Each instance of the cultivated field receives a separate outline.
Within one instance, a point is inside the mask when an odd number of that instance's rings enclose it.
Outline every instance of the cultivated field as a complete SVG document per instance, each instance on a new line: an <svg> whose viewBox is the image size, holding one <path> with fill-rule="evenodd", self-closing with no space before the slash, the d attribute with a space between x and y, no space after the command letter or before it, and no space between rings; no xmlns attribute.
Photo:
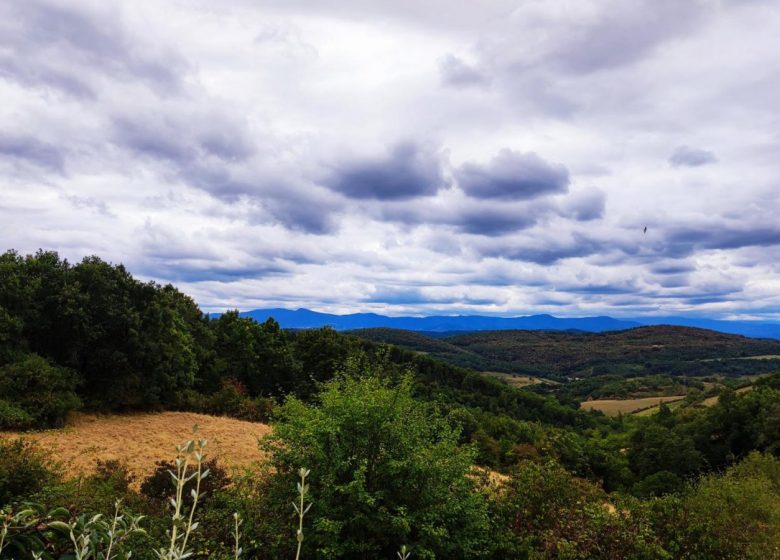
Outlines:
<svg viewBox="0 0 780 560"><path fill-rule="evenodd" d="M96 460L116 459L126 462L131 472L140 480L152 473L155 467L155 461L163 459L173 460L175 453L175 446L191 439L193 426L198 425L198 437L208 439L207 457L216 457L225 466L247 466L264 458L258 448L258 439L271 431L268 425L222 417L180 412L164 412L126 415L99 416L79 414L75 415L64 429L21 434L0 431L0 438L23 437L37 442L51 453L53 460L62 463L64 471L69 475L88 474L94 471Z"/></svg>
<svg viewBox="0 0 780 560"><path fill-rule="evenodd" d="M684 399L686 395L677 395L673 396L659 396L630 399L609 399L585 401L581 403L581 408L585 410L599 410L610 416L615 416L619 414L629 414L657 406L662 403L668 403Z"/></svg>

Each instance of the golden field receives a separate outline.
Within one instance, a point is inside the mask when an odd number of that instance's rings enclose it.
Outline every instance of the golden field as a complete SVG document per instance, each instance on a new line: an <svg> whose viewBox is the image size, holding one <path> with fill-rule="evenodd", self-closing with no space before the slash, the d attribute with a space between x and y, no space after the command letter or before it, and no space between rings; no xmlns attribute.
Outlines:
<svg viewBox="0 0 780 560"><path fill-rule="evenodd" d="M41 447L51 453L52 460L62 464L66 475L90 474L94 469L97 460L115 459L126 463L138 481L154 472L156 460L172 460L175 456L175 447L192 438L193 426L198 425L198 437L208 439L207 458L216 457L224 467L243 467L262 460L263 456L258 447L258 439L272 431L268 425L229 418L184 412L151 413L101 416L81 414L74 415L63 429L24 433L0 432L0 438L22 437L39 443Z"/></svg>
<svg viewBox="0 0 780 560"><path fill-rule="evenodd" d="M629 414L656 406L662 403L668 403L684 399L686 395L677 395L673 396L658 396L629 399L612 399L594 400L582 402L580 406L585 410L599 410L610 416L616 416L619 414Z"/></svg>

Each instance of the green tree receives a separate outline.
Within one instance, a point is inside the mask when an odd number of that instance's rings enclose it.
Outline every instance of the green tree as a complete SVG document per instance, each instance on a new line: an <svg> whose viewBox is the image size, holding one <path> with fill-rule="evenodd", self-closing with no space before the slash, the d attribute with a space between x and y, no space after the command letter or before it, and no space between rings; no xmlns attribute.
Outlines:
<svg viewBox="0 0 780 560"><path fill-rule="evenodd" d="M272 463L277 473L272 479L270 493L280 496L279 507L287 509L289 490L301 465L311 469L310 486L313 505L308 517L314 520L304 542L308 555L324 558L392 558L402 544L407 544L415 558L478 558L485 552L486 504L471 474L473 455L471 448L458 447L458 433L442 418L412 398L409 378L394 386L374 376L356 377L343 375L325 385L317 407L291 397L280 410L274 433L262 444L272 455Z"/></svg>
<svg viewBox="0 0 780 560"><path fill-rule="evenodd" d="M66 414L81 404L76 392L79 377L72 370L52 365L42 357L33 354L25 356L22 360L0 367L0 395L30 416L36 425L41 426L63 424Z"/></svg>

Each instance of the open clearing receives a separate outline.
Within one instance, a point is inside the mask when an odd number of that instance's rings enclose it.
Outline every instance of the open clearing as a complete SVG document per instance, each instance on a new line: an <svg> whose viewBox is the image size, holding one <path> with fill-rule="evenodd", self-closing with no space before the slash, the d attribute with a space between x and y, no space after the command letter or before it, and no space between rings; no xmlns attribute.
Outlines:
<svg viewBox="0 0 780 560"><path fill-rule="evenodd" d="M139 480L152 473L158 460L172 460L175 456L175 447L192 438L193 426L198 425L198 437L208 439L207 457L216 457L226 467L243 467L262 460L263 456L258 447L258 439L272 431L268 425L209 415L181 412L154 413L100 416L75 414L64 429L19 434L11 432L0 432L0 438L23 437L37 442L51 452L53 461L61 462L66 475L89 474L93 472L97 460L117 459L126 463L131 471Z"/></svg>
<svg viewBox="0 0 780 560"><path fill-rule="evenodd" d="M719 402L719 396L715 396L706 398L701 403L704 407L709 407L713 406ZM738 394L742 394L750 391L754 388L752 385L737 389L736 392Z"/></svg>
<svg viewBox="0 0 780 560"><path fill-rule="evenodd" d="M684 399L686 395L677 395L673 396L659 396L630 399L612 399L594 400L582 402L580 406L585 410L599 410L610 416L615 416L619 414L629 414L657 406L662 403L668 403Z"/></svg>
<svg viewBox="0 0 780 560"><path fill-rule="evenodd" d="M520 388L537 384L553 384L557 385L559 383L545 379L526 375L487 371L482 373L491 376L505 382L513 387Z"/></svg>

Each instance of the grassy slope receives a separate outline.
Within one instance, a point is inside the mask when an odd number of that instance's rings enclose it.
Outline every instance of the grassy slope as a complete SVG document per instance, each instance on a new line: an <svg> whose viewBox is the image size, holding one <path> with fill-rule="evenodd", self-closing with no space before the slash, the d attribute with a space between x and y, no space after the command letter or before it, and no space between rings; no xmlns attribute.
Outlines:
<svg viewBox="0 0 780 560"><path fill-rule="evenodd" d="M153 472L156 460L175 458L175 447L191 438L193 426L198 425L198 437L209 440L207 448L209 457L215 457L226 466L245 466L262 459L257 442L258 438L270 432L268 425L243 421L229 418L182 412L164 412L121 415L98 416L82 414L75 414L64 429L21 434L0 431L0 438L12 438L20 436L35 441L51 451L53 460L61 462L64 472L70 475L88 474L93 471L97 460L117 459L126 463L138 482Z"/></svg>

